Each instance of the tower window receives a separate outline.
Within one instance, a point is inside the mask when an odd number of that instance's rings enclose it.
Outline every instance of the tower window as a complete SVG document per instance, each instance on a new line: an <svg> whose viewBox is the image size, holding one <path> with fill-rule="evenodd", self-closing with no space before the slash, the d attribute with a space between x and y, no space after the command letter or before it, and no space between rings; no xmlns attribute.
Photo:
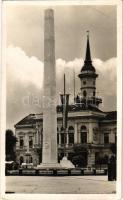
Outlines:
<svg viewBox="0 0 123 200"><path fill-rule="evenodd" d="M83 81L83 85L86 85L86 81Z"/></svg>
<svg viewBox="0 0 123 200"><path fill-rule="evenodd" d="M83 96L86 97L87 95L87 93L84 89L83 94Z"/></svg>
<svg viewBox="0 0 123 200"><path fill-rule="evenodd" d="M95 85L95 81L93 81L93 85Z"/></svg>

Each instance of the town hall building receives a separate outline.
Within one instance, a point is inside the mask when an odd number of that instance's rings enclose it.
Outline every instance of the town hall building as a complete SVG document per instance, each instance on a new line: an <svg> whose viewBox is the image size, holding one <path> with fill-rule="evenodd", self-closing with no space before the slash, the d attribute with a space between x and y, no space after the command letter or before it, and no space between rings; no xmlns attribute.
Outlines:
<svg viewBox="0 0 123 200"><path fill-rule="evenodd" d="M78 154L82 161L82 167L92 167L99 163L99 161L103 161L103 163L106 163L108 159L112 154L111 147L112 145L116 145L117 127L117 115L116 111L104 112L98 108L101 103L102 103L102 99L97 96L96 89L96 80L98 77L96 70L92 63L89 39L89 35L87 35L87 41L86 54L84 64L81 69L80 74L77 75L80 80L81 87L80 90L79 95L76 96L74 100L74 104L68 105L68 109L67 128L65 134L64 132L63 125L62 104L57 106L57 133L58 155L59 162L65 154L69 160L73 161L77 155L75 149L79 149L81 150ZM31 163L35 166L40 165L41 161L43 133L43 113L39 114L30 114L20 121L15 125L15 134L17 138L16 149L17 160L21 166L22 163Z"/></svg>

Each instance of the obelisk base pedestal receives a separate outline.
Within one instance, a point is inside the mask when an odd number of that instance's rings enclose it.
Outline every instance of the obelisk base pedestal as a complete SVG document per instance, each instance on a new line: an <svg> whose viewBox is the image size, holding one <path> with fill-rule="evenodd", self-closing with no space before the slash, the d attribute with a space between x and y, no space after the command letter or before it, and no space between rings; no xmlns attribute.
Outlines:
<svg viewBox="0 0 123 200"><path fill-rule="evenodd" d="M37 165L37 169L57 169L62 168L60 164L58 163L42 163L39 165Z"/></svg>

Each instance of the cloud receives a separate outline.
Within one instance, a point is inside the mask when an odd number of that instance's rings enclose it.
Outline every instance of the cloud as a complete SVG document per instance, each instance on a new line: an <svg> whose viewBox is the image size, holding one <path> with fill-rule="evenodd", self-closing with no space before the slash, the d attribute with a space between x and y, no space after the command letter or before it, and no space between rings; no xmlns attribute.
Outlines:
<svg viewBox="0 0 123 200"><path fill-rule="evenodd" d="M27 84L31 83L35 85L39 88L41 88L43 84L43 62L39 61L36 57L28 57L23 50L19 47L9 46L7 49L7 74L9 81L17 81L17 80L23 84Z"/></svg>
<svg viewBox="0 0 123 200"><path fill-rule="evenodd" d="M99 59L94 59L93 61L93 65L94 65L96 69L98 74L99 74L99 77L97 81L97 87L100 92L101 93L103 93L101 94L105 96L109 95L108 96L113 94L115 97L116 93L116 87L117 71L117 67L116 69L117 64L117 60L116 58L112 58L104 62Z"/></svg>
<svg viewBox="0 0 123 200"><path fill-rule="evenodd" d="M7 123L9 127L12 126L24 117L30 113L40 113L42 110L42 99L43 77L43 69L44 67L43 62L39 60L35 57L28 57L24 51L20 47L16 47L11 45L7 49L7 91ZM103 105L103 109L111 110L115 109L116 103L116 58L112 58L106 61L105 62L97 58L93 58L93 63L99 76L97 80L97 90L99 91L98 95L102 96L104 101ZM80 81L78 75L84 63L83 59L76 58L72 61L67 62L61 58L56 60L56 68L57 98L59 104L59 93L63 93L63 74L66 73L66 91L71 94L70 97L70 102L73 103L73 92L74 86L73 82L74 76L75 71L76 87L76 94L80 92Z"/></svg>

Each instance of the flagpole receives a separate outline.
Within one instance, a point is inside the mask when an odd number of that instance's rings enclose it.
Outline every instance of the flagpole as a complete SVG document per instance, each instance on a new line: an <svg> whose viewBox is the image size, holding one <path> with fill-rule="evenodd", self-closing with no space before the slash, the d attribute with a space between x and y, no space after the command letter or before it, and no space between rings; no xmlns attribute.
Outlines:
<svg viewBox="0 0 123 200"><path fill-rule="evenodd" d="M64 98L65 96L66 90L65 92L66 88L65 77L65 73L64 76Z"/></svg>
<svg viewBox="0 0 123 200"><path fill-rule="evenodd" d="M74 76L74 105L75 103L75 70L73 68Z"/></svg>
<svg viewBox="0 0 123 200"><path fill-rule="evenodd" d="M66 155L66 132L65 119L65 111L66 107L65 109L66 105L66 86L65 77L65 73L64 75L64 96L63 100L64 98L63 111L64 111L63 118L63 124L64 128L63 126L64 130L64 158Z"/></svg>

